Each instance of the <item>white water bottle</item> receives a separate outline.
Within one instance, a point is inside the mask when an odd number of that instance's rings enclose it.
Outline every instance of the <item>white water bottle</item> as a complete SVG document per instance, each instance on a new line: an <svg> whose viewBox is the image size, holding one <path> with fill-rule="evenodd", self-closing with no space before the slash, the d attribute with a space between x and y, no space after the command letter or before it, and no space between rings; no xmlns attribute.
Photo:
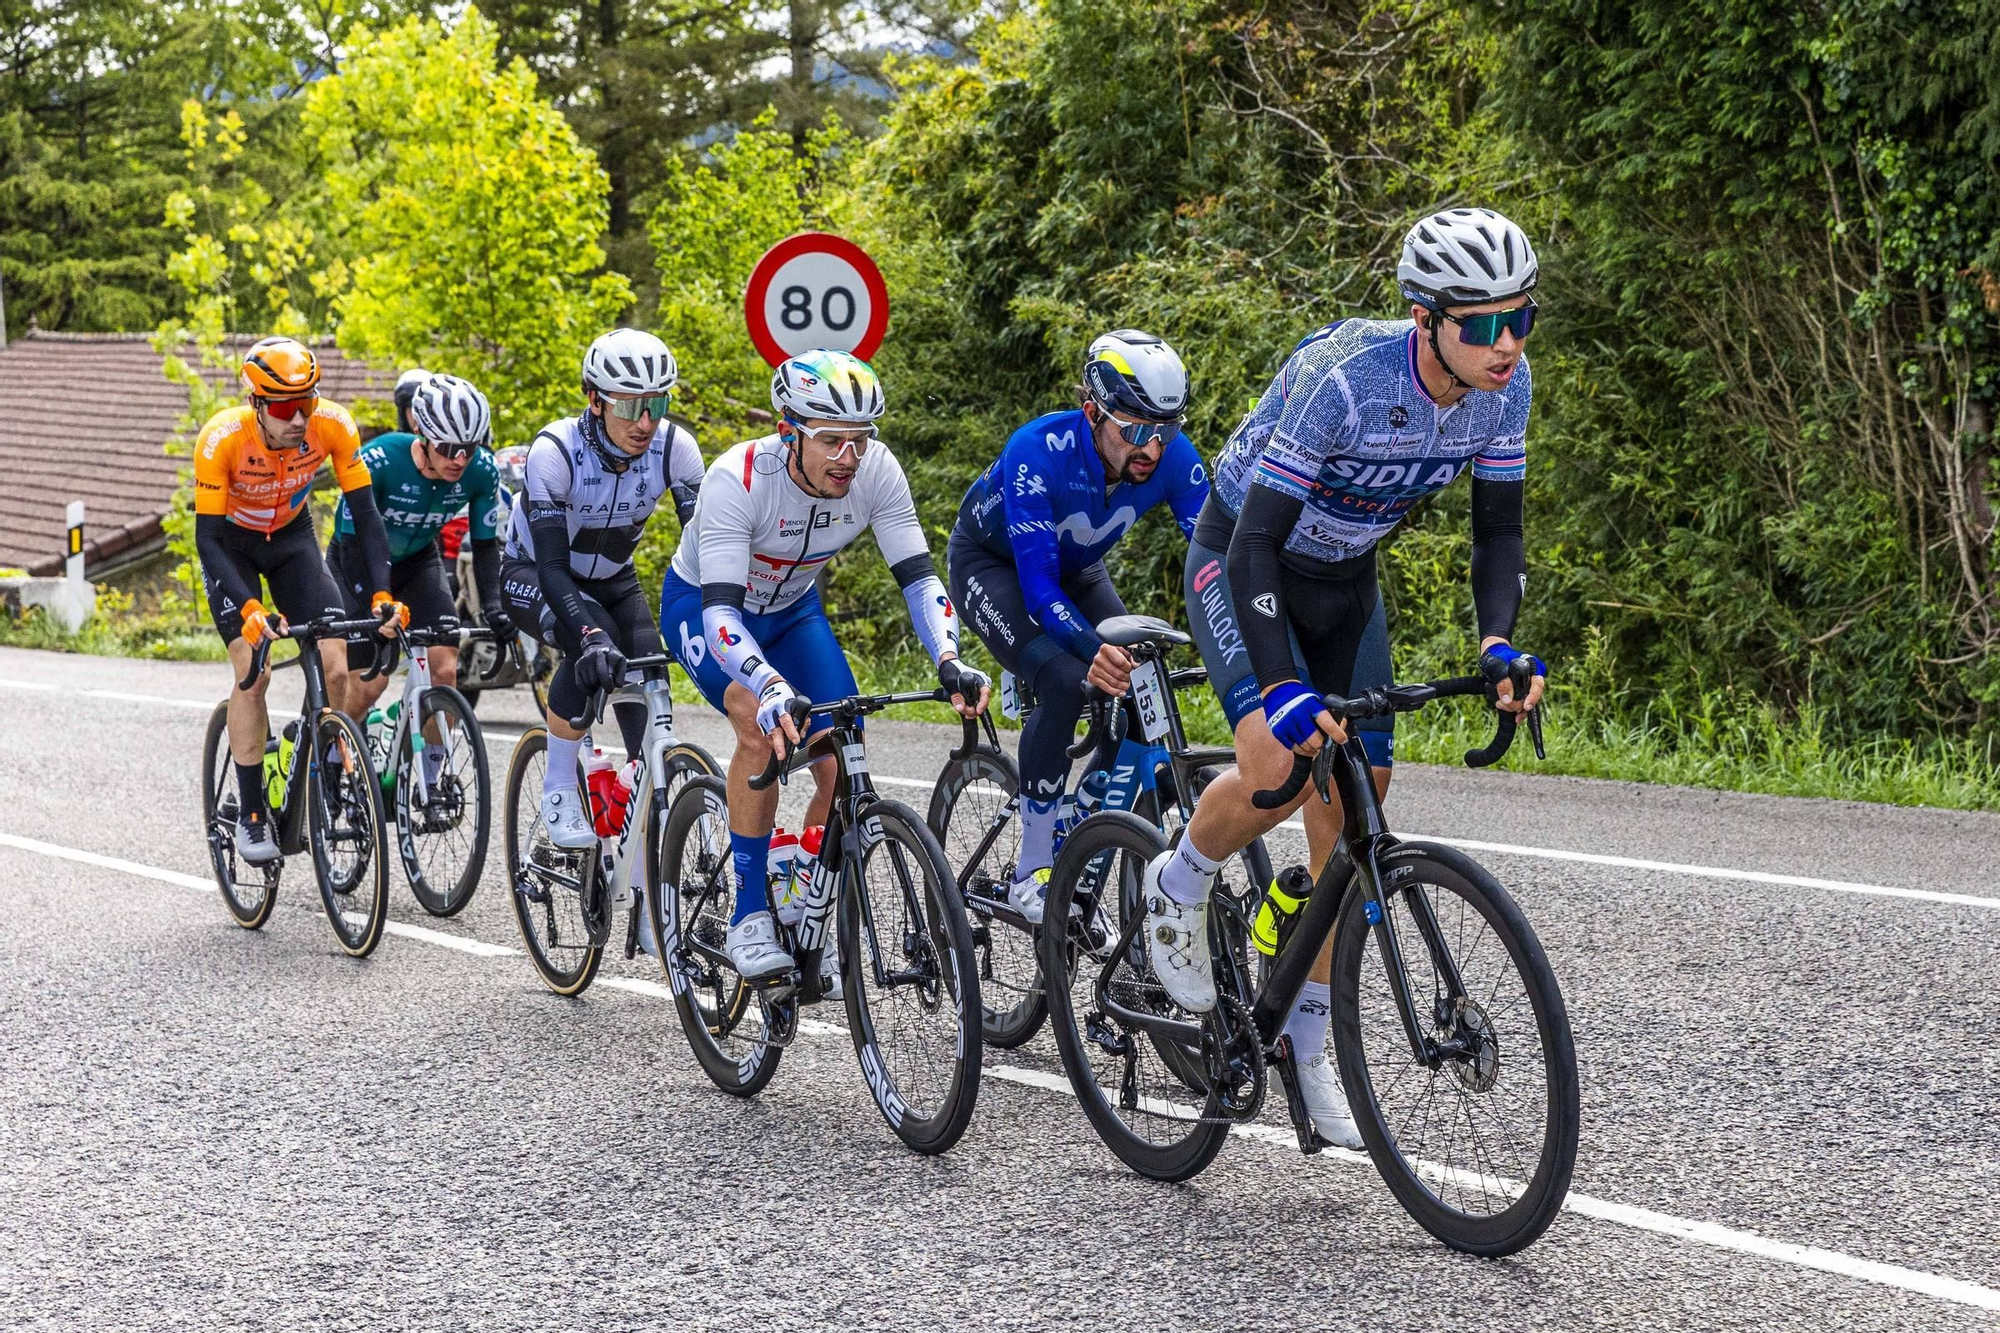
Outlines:
<svg viewBox="0 0 2000 1333"><path fill-rule="evenodd" d="M798 837L779 828L774 830L769 853L769 893L778 919L786 925L795 925L802 915L802 896L795 878L798 853Z"/></svg>

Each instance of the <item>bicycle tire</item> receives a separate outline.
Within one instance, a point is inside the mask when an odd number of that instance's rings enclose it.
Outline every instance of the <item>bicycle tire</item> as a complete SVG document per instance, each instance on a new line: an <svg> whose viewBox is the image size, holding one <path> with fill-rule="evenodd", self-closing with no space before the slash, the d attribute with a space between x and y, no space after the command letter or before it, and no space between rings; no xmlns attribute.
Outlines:
<svg viewBox="0 0 2000 1333"><path fill-rule="evenodd" d="M1489 929L1522 982L1532 1011L1534 1048L1519 1038L1504 1040L1497 1019L1515 1004L1492 1005L1496 982L1481 1001L1453 1001L1459 1031L1474 1033L1477 1059L1447 1062L1428 1072L1432 1094L1490 1093L1509 1074L1534 1067L1533 1050L1540 1049L1545 1086L1539 1098L1545 1119L1533 1170L1501 1175L1482 1169L1469 1173L1420 1155L1413 1164L1401 1146L1416 1117L1383 1108L1376 1094L1378 1073L1392 1094L1404 1086L1390 1071L1425 1073L1411 1057L1404 1029L1387 987L1382 957L1366 917L1365 895L1351 886L1338 919L1333 978L1333 1025L1341 1078L1370 1157L1395 1197L1424 1229L1453 1249L1485 1256L1512 1255L1538 1239L1559 1212L1571 1181L1580 1130L1579 1090L1573 1038L1560 989L1538 939L1513 899L1491 874L1461 851L1412 841L1399 845L1381 858L1391 924L1420 1016L1428 1000L1434 1011L1425 1031L1435 1032L1442 986L1428 939L1411 914L1411 894L1421 889L1442 890L1471 908L1480 925L1460 919L1456 930L1440 919L1438 932L1471 996L1481 993L1481 974L1471 966ZM1449 1203L1441 1191L1452 1188L1468 1198L1468 1177L1477 1182L1483 1200L1494 1201L1491 1183L1512 1181L1523 1187L1507 1207L1480 1216ZM1483 1147L1499 1117L1489 1103L1474 1142ZM1368 1019L1362 1016L1360 985L1365 978L1375 983ZM1369 1060L1371 1029L1385 1034L1373 1046L1384 1051L1379 1070ZM1427 1105L1423 1126L1428 1144L1434 1106ZM1461 1115L1446 1097L1454 1131ZM1438 1179L1439 1191L1426 1184L1426 1175Z"/></svg>
<svg viewBox="0 0 2000 1333"><path fill-rule="evenodd" d="M249 930L261 929L273 913L283 862L281 858L264 867L239 867L235 851L235 772L227 735L227 702L218 704L208 722L204 742L203 818L212 867L225 905L235 923ZM258 872L263 881L254 897L239 896L247 886L238 878L239 868Z"/></svg>
<svg viewBox="0 0 2000 1333"><path fill-rule="evenodd" d="M1095 1132L1117 1157L1142 1176L1170 1182L1191 1178L1212 1162L1226 1139L1230 1124L1222 1117L1219 1091L1208 1091L1200 1108L1188 1107L1172 1094L1185 1086L1164 1059L1159 1077L1148 1075L1146 1092L1137 1089L1141 1051L1157 1051L1152 1034L1124 1028L1097 1009L1098 985L1108 959L1118 953L1111 983L1121 995L1153 1005L1151 973L1133 965L1146 956L1141 938L1122 951L1111 940L1100 950L1082 946L1073 933L1043 931L1040 940L1051 1024L1067 1077ZM1087 868L1107 854L1115 858L1099 875L1117 874L1121 882L1137 876L1151 859L1166 850L1159 830L1134 813L1113 811L1093 815L1071 830L1057 859L1048 894L1048 919L1067 920L1077 883ZM1148 1131L1136 1130L1120 1113L1092 1064L1085 1042L1106 1055L1118 1055L1086 1030L1092 1012L1101 1031L1116 1030L1133 1086L1132 1117ZM1182 1132L1150 1130L1158 1123L1185 1126ZM1092 1009L1078 1014L1078 986ZM1118 901L1125 902L1129 893L1121 888Z"/></svg>
<svg viewBox="0 0 2000 1333"><path fill-rule="evenodd" d="M768 1016L750 988L721 959L734 900L733 868L727 832L727 788L722 778L706 774L689 780L670 804L656 838L649 841L647 876L658 891L647 894L653 929L684 1037L703 1071L717 1087L734 1096L749 1097L765 1089L778 1070L784 1048L760 1039L769 1029ZM697 940L714 952L694 952L686 943ZM747 1019L756 1023L755 1030L736 1035ZM725 1042L744 1047L740 1055L725 1047Z"/></svg>
<svg viewBox="0 0 2000 1333"><path fill-rule="evenodd" d="M983 855L978 854L993 817L991 798L968 798L978 784L985 783L1001 794L1001 807L1019 792L1018 767L1009 756L984 744L965 760L949 760L934 786L926 822L942 848L973 921L974 954L982 1001L982 1029L985 1045L998 1049L1015 1049L1030 1041L1045 1023L1047 1009L1034 933L1020 930L1007 921L980 913L974 903L979 896L1004 895L1018 851L1018 819L1010 819ZM969 799L979 800L976 814L962 816L960 806Z"/></svg>
<svg viewBox="0 0 2000 1333"><path fill-rule="evenodd" d="M914 810L897 801L869 803L852 835L862 838L860 881L841 884L839 923L844 994L850 1034L866 1083L885 1121L908 1148L924 1156L944 1153L962 1138L976 1106L981 1071L980 992L969 926L950 865L934 834ZM904 1015L941 1015L950 1012L950 1052L933 1039L928 1057L904 1062L884 1047L884 1019L894 1012L897 1029ZM879 904L872 891L873 867L885 863L891 868L894 894L902 899L898 920L882 908L897 906L893 897ZM921 1080L938 1089L933 1104L920 1105L913 1094L920 1062L943 1068L941 1077ZM877 984L889 972L916 973L922 980L894 985ZM883 953L884 941L893 938L901 947ZM945 1023L928 1024L941 1036ZM872 822L880 837L866 836ZM913 886L922 898L912 902Z"/></svg>
<svg viewBox="0 0 2000 1333"><path fill-rule="evenodd" d="M489 764L481 727L468 699L452 687L434 686L421 695L420 713L395 759L394 803L399 853L412 894L425 911L435 917L452 917L468 906L483 874L491 828L491 798ZM449 790L433 793L431 810L413 811L409 806L417 787L412 771L417 753L413 741L430 718L437 716L441 735L449 736L454 728L462 729L473 778L472 831L463 864L456 875L444 875L450 881L443 886L433 883L433 871L449 867L425 867L419 854L420 841L461 826L464 816L463 779L455 745L448 748L444 775L459 792L456 805L457 822L444 829L417 830L418 821L430 822L454 814Z"/></svg>
<svg viewBox="0 0 2000 1333"><path fill-rule="evenodd" d="M343 950L353 957L367 957L379 944L387 921L389 848L379 778L368 755L362 730L350 717L330 709L322 712L312 727L306 815L314 871L327 917ZM352 866L336 863L336 848L353 858Z"/></svg>
<svg viewBox="0 0 2000 1333"><path fill-rule="evenodd" d="M575 855L548 847L539 816L542 772L546 765L547 731L538 725L523 733L509 761L504 824L507 848L509 898L529 959L543 983L554 993L567 997L579 995L588 988L602 964L603 940L592 942L581 918L581 896L592 889L597 869L596 848ZM560 940L556 916L572 895L576 899L578 943ZM574 885L560 883L551 867L562 857L573 865ZM574 962L566 966L554 953L555 949L573 950ZM529 803L523 818L522 800Z"/></svg>

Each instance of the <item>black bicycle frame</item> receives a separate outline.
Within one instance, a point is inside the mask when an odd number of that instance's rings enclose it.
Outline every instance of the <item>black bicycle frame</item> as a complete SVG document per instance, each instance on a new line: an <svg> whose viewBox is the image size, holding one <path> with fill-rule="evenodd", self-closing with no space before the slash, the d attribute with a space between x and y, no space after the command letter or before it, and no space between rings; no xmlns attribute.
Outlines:
<svg viewBox="0 0 2000 1333"><path fill-rule="evenodd" d="M280 850L287 857L305 850L305 802L302 798L301 763L305 765L305 774L315 786L319 781L321 758L310 734L319 715L329 707L323 664L318 649L320 640L374 631L382 623L374 618L348 621L317 620L265 639L254 648L250 670L237 686L247 692L265 671L274 637L290 638L302 646L296 662L304 677L305 687L300 718L300 733L286 777L285 800L273 820ZM362 678L372 680L393 669L395 658L393 645L385 661L381 646L377 647L375 660Z"/></svg>

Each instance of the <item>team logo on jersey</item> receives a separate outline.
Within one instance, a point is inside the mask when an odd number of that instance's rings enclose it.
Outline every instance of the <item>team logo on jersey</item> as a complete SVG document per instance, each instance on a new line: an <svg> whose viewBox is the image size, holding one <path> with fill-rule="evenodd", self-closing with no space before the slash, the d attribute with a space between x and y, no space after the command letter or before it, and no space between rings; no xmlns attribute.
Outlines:
<svg viewBox="0 0 2000 1333"><path fill-rule="evenodd" d="M1252 605L1261 614L1269 618L1275 618L1277 612L1275 595L1268 592L1259 595L1252 599Z"/></svg>
<svg viewBox="0 0 2000 1333"><path fill-rule="evenodd" d="M702 637L690 633L688 622L684 621L680 624L681 638L681 660L691 670L698 668L706 656L706 646Z"/></svg>
<svg viewBox="0 0 2000 1333"><path fill-rule="evenodd" d="M1391 428L1400 429L1406 426L1409 420L1409 413L1406 407L1398 403L1389 409L1388 418Z"/></svg>
<svg viewBox="0 0 2000 1333"><path fill-rule="evenodd" d="M725 649L736 646L742 642L742 637L738 635L732 636L727 626L718 626L716 632L718 640Z"/></svg>
<svg viewBox="0 0 2000 1333"><path fill-rule="evenodd" d="M1055 452L1064 452L1075 444L1075 436L1073 431L1067 431L1059 436L1053 432L1047 433L1045 439L1046 447Z"/></svg>

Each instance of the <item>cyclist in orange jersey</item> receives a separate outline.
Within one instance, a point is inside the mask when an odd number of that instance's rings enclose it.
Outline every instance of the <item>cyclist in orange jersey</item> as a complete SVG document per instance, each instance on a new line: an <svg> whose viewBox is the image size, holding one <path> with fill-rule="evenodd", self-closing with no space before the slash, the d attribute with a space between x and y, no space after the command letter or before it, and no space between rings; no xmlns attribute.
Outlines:
<svg viewBox="0 0 2000 1333"><path fill-rule="evenodd" d="M247 675L255 647L293 617L346 616L342 597L321 556L306 498L322 463L331 461L337 482L347 498L374 586L373 607L384 618L383 635L392 636L408 622L408 612L389 595L388 541L373 495L355 424L344 408L317 395L320 373L313 350L291 338L266 338L247 350L241 371L247 404L218 411L202 428L194 449L196 543L213 622L229 650L233 682ZM237 852L247 863L266 864L281 854L269 827L260 765L270 725L265 700L268 670L247 690L232 687L228 709L230 748L240 784ZM331 704L343 708L349 683L345 642L329 639L319 644ZM261 600L264 582L270 584L271 606Z"/></svg>

